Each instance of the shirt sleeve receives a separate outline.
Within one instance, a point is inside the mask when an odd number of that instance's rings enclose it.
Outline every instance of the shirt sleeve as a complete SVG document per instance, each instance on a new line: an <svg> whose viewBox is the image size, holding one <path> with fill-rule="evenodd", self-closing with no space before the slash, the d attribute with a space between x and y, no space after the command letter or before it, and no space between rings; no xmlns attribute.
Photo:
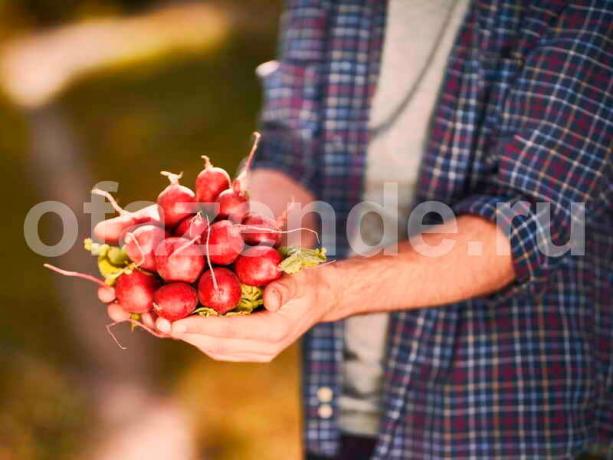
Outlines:
<svg viewBox="0 0 613 460"><path fill-rule="evenodd" d="M527 55L502 107L498 130L499 136L491 154L496 160L496 167L480 189L483 193L466 197L453 206L455 214L475 214L496 222L508 236L518 283L524 283L545 278L548 272L568 260L570 253L559 256L543 250L549 241L558 245L567 243L571 235L571 223L600 228L611 210L611 149L613 145L612 96L613 53L611 37L612 11L601 1L601 7L570 6L564 10L557 22ZM585 216L581 212L581 206L585 206Z"/></svg>
<svg viewBox="0 0 613 460"><path fill-rule="evenodd" d="M317 142L320 126L321 84L321 72L326 46L326 23L327 13L324 1L288 1L286 10L282 18L278 60L265 63L258 67L257 73L263 83L264 99L263 107L260 117L260 129L262 133L262 144L253 167L273 169L283 172L306 187L316 196Z"/></svg>

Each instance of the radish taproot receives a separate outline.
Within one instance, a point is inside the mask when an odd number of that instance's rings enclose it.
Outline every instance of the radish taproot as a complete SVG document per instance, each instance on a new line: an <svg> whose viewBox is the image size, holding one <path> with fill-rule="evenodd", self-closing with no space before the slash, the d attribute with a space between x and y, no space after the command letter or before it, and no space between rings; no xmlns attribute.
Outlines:
<svg viewBox="0 0 613 460"><path fill-rule="evenodd" d="M224 314L234 309L240 301L241 297L241 286L239 281L235 274L229 269L221 267L216 267L211 270L207 270L201 277L198 283L198 295L200 303L204 306L213 309L219 314Z"/></svg>
<svg viewBox="0 0 613 460"><path fill-rule="evenodd" d="M254 141L252 147L245 163L241 171L232 183L231 187L219 194L217 201L219 206L218 215L218 219L229 219L236 223L241 223L248 213L250 208L249 201L249 197L247 191L247 183L248 177L261 136L258 132L254 132Z"/></svg>
<svg viewBox="0 0 613 460"><path fill-rule="evenodd" d="M155 276L136 269L129 273L127 272L120 275L115 282L115 290L118 304L125 310L130 313L143 313L147 312L153 308L153 299L154 293L160 284L158 280Z"/></svg>
<svg viewBox="0 0 613 460"><path fill-rule="evenodd" d="M198 175L195 182L196 198L197 201L203 203L212 203L216 201L221 192L222 192L230 187L231 181L229 174L222 168L213 166L207 156L202 156L204 163L204 168Z"/></svg>
<svg viewBox="0 0 613 460"><path fill-rule="evenodd" d="M149 271L156 271L156 267L154 251L161 241L168 237L168 233L164 229L157 225L151 224L143 224L135 229L127 232L124 238L125 243L123 247L131 261L137 264L139 267Z"/></svg>
<svg viewBox="0 0 613 460"><path fill-rule="evenodd" d="M161 242L155 249L155 261L158 274L166 281L181 281L189 283L195 282L198 278L204 267L205 261L203 253L200 247L194 239L190 240L180 237L169 237Z"/></svg>
<svg viewBox="0 0 613 460"><path fill-rule="evenodd" d="M236 259L234 267L237 275L241 283L248 285L262 287L281 277L282 273L279 265L283 259L277 250L268 246L256 246L248 249Z"/></svg>
<svg viewBox="0 0 613 460"><path fill-rule="evenodd" d="M244 242L239 227L227 220L222 220L211 225L208 236L209 238L206 245L206 250L211 263L219 265L229 265L235 260L244 248Z"/></svg>
<svg viewBox="0 0 613 460"><path fill-rule="evenodd" d="M174 228L179 222L195 213L195 193L187 187L178 183L183 174L174 174L162 170L161 174L169 178L170 184L157 196L157 203L160 209L160 216L164 224L168 228Z"/></svg>
<svg viewBox="0 0 613 460"><path fill-rule="evenodd" d="M62 275L72 277L76 277L90 281L98 285L97 295L100 301L104 303L110 303L116 299L116 292L114 288L108 285L102 280L91 275L78 272L65 270L50 264L45 263L43 266Z"/></svg>
<svg viewBox="0 0 613 460"><path fill-rule="evenodd" d="M154 293L154 310L157 315L170 321L175 321L186 317L194 311L198 303L198 293L193 287L186 283L180 282L173 282L162 286Z"/></svg>

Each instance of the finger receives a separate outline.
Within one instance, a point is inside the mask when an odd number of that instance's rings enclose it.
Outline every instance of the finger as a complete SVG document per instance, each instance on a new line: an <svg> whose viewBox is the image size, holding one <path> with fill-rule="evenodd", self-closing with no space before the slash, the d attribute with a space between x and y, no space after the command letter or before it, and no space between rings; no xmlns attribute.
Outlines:
<svg viewBox="0 0 613 460"><path fill-rule="evenodd" d="M172 326L172 331L171 335L178 338L186 334L199 334L221 338L232 338L271 341L279 341L286 335L285 322L283 318L266 311L265 311L246 316L229 317L190 317L174 322Z"/></svg>
<svg viewBox="0 0 613 460"><path fill-rule="evenodd" d="M126 231L134 226L149 222L160 222L159 210L157 205L151 205L131 213L127 213L98 223L94 228L94 234L96 238L107 243L116 244Z"/></svg>
<svg viewBox="0 0 613 460"><path fill-rule="evenodd" d="M112 302L116 299L116 295L115 290L112 286L100 286L97 291L97 296L100 301L105 304L108 304Z"/></svg>
<svg viewBox="0 0 613 460"><path fill-rule="evenodd" d="M297 294L297 282L293 276L285 276L279 280L272 282L265 288L263 298L265 308L272 312L278 311L279 309Z"/></svg>
<svg viewBox="0 0 613 460"><path fill-rule="evenodd" d="M155 329L156 327L156 321L157 315L152 312L149 312L141 314L141 319L142 323L148 327Z"/></svg>
<svg viewBox="0 0 613 460"><path fill-rule="evenodd" d="M107 314L112 321L117 322L121 322L126 321L130 319L130 314L121 307L118 302L112 302L107 307Z"/></svg>
<svg viewBox="0 0 613 460"><path fill-rule="evenodd" d="M179 339L194 346L204 353L213 358L229 361L237 361L250 360L263 361L270 360L280 352L282 348L281 346L274 346L268 343L260 341L239 339L221 339L217 337L206 336L199 334L185 334Z"/></svg>
<svg viewBox="0 0 613 460"><path fill-rule="evenodd" d="M161 332L165 334L171 335L172 325L168 320L164 318L158 317L156 320L155 324L157 329Z"/></svg>

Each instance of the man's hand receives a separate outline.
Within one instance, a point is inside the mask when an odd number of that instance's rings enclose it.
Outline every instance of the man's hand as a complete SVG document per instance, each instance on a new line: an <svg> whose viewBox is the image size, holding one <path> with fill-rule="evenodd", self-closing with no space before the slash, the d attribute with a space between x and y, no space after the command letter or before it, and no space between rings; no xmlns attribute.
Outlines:
<svg viewBox="0 0 613 460"><path fill-rule="evenodd" d="M207 355L216 360L243 362L269 362L316 324L325 320L334 307L336 298L330 280L334 271L333 264L304 270L296 275L287 276L267 286L264 295L265 310L248 316L228 317L190 317L174 322L168 332L173 338L182 340L194 346Z"/></svg>

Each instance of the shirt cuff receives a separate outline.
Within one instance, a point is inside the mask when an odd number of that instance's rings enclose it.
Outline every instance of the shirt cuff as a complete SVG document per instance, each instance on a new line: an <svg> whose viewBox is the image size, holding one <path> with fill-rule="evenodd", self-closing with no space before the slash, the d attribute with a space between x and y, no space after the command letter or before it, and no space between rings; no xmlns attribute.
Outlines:
<svg viewBox="0 0 613 460"><path fill-rule="evenodd" d="M548 263L548 259L539 246L539 239L544 236L544 229L537 215L531 210L531 204L518 198L512 200L507 197L484 195L473 195L454 204L452 208L456 215L468 214L482 217L496 224L508 238L510 242L512 260L516 276L515 284L510 287L515 293L517 288L528 289L534 289L545 278L544 273Z"/></svg>

